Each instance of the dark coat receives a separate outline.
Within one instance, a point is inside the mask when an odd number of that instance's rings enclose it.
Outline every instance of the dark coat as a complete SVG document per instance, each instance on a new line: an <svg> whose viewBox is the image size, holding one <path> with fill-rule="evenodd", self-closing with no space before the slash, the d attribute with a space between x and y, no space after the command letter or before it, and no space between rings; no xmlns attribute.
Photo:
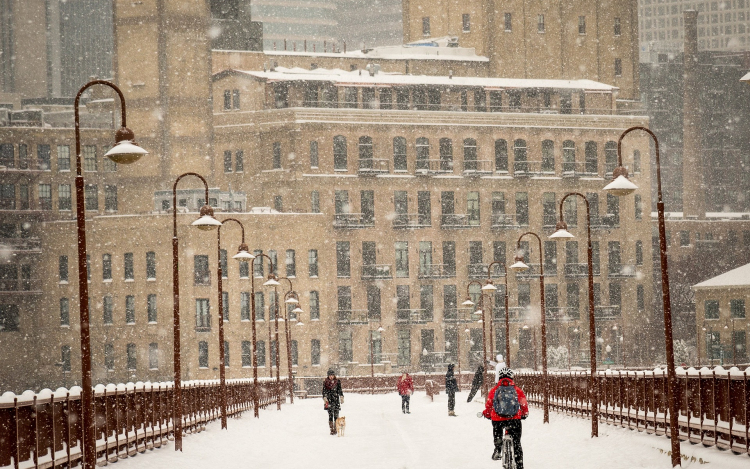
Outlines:
<svg viewBox="0 0 750 469"><path fill-rule="evenodd" d="M448 366L448 371L445 376L445 387L447 393L453 393L458 392L459 388L458 387L457 381L454 374L452 365Z"/></svg>
<svg viewBox="0 0 750 469"><path fill-rule="evenodd" d="M340 410L341 406L340 399L343 395L340 379L335 378L331 380L327 377L324 382L323 387L322 393L324 400L327 400L330 409L336 410Z"/></svg>
<svg viewBox="0 0 750 469"><path fill-rule="evenodd" d="M476 388L477 389L483 384L484 378L484 366L480 364L473 378L472 384L472 388Z"/></svg>

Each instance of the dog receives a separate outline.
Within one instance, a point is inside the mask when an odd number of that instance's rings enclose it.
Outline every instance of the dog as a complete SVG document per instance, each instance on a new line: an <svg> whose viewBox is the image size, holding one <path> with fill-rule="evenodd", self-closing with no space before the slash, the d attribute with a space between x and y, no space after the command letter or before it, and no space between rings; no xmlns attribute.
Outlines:
<svg viewBox="0 0 750 469"><path fill-rule="evenodd" d="M340 417L335 420L335 426L337 433L338 437L344 437L346 424L344 415Z"/></svg>

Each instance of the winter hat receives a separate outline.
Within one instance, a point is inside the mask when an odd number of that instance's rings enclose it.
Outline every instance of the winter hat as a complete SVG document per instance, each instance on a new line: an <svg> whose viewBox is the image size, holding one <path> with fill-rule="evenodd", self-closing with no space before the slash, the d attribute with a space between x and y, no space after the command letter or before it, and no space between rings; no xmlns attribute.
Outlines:
<svg viewBox="0 0 750 469"><path fill-rule="evenodd" d="M327 373L327 376L332 376L330 375L336 376L336 374L334 370L333 369L329 369Z"/></svg>
<svg viewBox="0 0 750 469"><path fill-rule="evenodd" d="M507 367L504 367L498 371L498 379L507 378L513 379L514 375L514 374L513 370Z"/></svg>
<svg viewBox="0 0 750 469"><path fill-rule="evenodd" d="M497 358L497 362L499 363L503 362L503 358L502 354L498 354L496 358Z"/></svg>
<svg viewBox="0 0 750 469"><path fill-rule="evenodd" d="M454 367L454 364L449 364L448 366L448 370L451 371L453 371Z"/></svg>

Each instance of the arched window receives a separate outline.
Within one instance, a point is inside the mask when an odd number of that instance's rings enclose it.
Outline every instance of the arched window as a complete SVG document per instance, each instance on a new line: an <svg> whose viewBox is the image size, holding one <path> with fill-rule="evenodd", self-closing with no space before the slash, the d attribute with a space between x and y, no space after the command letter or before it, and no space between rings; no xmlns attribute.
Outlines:
<svg viewBox="0 0 750 469"><path fill-rule="evenodd" d="M514 141L514 173L524 173L528 172L527 151L526 141L522 139L518 139Z"/></svg>
<svg viewBox="0 0 750 469"><path fill-rule="evenodd" d="M554 144L552 140L544 140L542 143L542 152L541 171L545 173L554 173L555 169L554 150Z"/></svg>
<svg viewBox="0 0 750 469"><path fill-rule="evenodd" d="M453 157L452 140L448 138L442 138L439 143L440 151L440 170L446 172L452 172L453 168Z"/></svg>
<svg viewBox="0 0 750 469"><path fill-rule="evenodd" d="M596 142L592 141L587 141L585 144L585 172L588 174L598 174L598 153L597 146Z"/></svg>
<svg viewBox="0 0 750 469"><path fill-rule="evenodd" d="M463 140L464 162L464 171L477 171L477 145L475 139L468 138Z"/></svg>
<svg viewBox="0 0 750 469"><path fill-rule="evenodd" d="M507 141L503 139L499 139L495 141L495 170L501 172L508 172L508 148Z"/></svg>
<svg viewBox="0 0 750 469"><path fill-rule="evenodd" d="M416 170L429 170L429 141L426 137L421 137L416 139Z"/></svg>
<svg viewBox="0 0 750 469"><path fill-rule="evenodd" d="M393 140L393 162L395 171L407 171L406 140L404 137L395 137Z"/></svg>
<svg viewBox="0 0 750 469"><path fill-rule="evenodd" d="M613 141L608 141L605 145L605 174L612 175L613 171L617 165L617 144Z"/></svg>
<svg viewBox="0 0 750 469"><path fill-rule="evenodd" d="M372 138L368 136L361 136L359 139L359 143L358 147L359 151L359 169L373 169L373 149Z"/></svg>
<svg viewBox="0 0 750 469"><path fill-rule="evenodd" d="M334 137L333 141L334 163L334 170L347 170L347 143L345 137L340 135Z"/></svg>
<svg viewBox="0 0 750 469"><path fill-rule="evenodd" d="M576 170L575 160L576 158L576 151L575 142L571 140L567 140L563 142L562 153L562 168L563 174L575 174Z"/></svg>

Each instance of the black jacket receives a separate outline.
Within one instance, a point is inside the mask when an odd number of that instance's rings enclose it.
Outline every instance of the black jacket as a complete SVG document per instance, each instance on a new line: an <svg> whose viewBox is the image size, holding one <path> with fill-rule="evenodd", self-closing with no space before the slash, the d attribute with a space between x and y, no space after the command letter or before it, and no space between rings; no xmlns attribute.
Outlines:
<svg viewBox="0 0 750 469"><path fill-rule="evenodd" d="M447 393L454 393L459 390L457 382L452 367L449 367L448 371L445 376L445 387Z"/></svg>
<svg viewBox="0 0 750 469"><path fill-rule="evenodd" d="M322 392L323 398L327 400L329 404L329 409L340 410L341 406L340 401L340 396L343 396L343 393L340 380L336 378L332 381L327 378L324 381L323 388Z"/></svg>
<svg viewBox="0 0 750 469"><path fill-rule="evenodd" d="M484 367L480 364L473 378L472 385L473 388L478 388L483 384L484 378Z"/></svg>

